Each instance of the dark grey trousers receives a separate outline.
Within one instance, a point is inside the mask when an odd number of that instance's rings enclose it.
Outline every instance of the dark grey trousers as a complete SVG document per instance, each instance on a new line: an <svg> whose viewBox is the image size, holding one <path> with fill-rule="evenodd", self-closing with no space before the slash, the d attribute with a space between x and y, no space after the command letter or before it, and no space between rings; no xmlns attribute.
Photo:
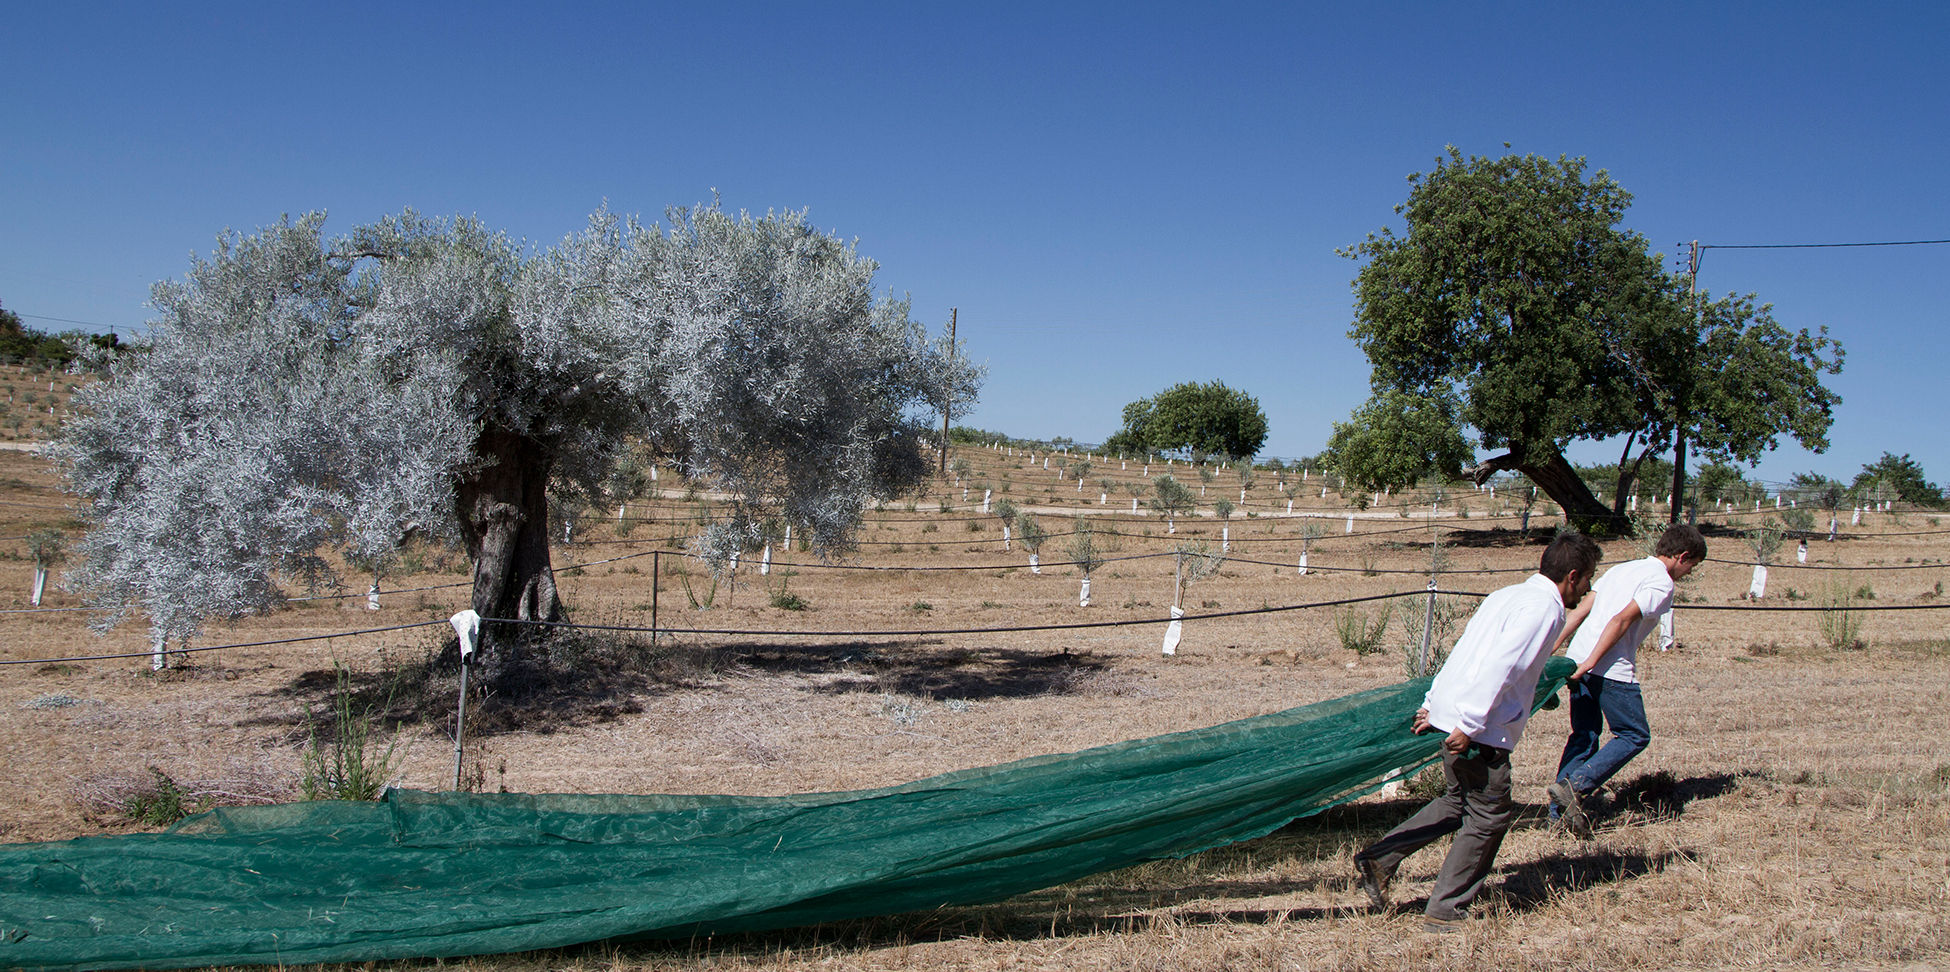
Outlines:
<svg viewBox="0 0 1950 972"><path fill-rule="evenodd" d="M1456 835L1431 892L1425 913L1433 918L1454 919L1464 918L1466 907L1480 891L1514 815L1511 787L1510 751L1477 745L1470 756L1442 755L1447 791L1357 856L1377 863L1391 874L1409 854L1448 834Z"/></svg>

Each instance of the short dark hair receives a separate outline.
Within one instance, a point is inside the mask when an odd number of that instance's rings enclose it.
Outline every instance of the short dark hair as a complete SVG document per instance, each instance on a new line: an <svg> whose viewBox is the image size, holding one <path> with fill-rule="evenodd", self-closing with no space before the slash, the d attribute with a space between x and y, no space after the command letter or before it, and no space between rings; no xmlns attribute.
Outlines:
<svg viewBox="0 0 1950 972"><path fill-rule="evenodd" d="M1703 560L1707 553L1707 544L1699 530L1693 526L1685 524L1677 524L1667 528L1659 539L1654 549L1654 555L1661 557L1684 555L1693 560Z"/></svg>
<svg viewBox="0 0 1950 972"><path fill-rule="evenodd" d="M1578 571L1589 577L1594 572L1601 558L1601 551L1597 544L1586 536L1574 530L1564 530L1557 534L1545 551L1541 559L1539 572L1552 582L1561 582L1573 571Z"/></svg>

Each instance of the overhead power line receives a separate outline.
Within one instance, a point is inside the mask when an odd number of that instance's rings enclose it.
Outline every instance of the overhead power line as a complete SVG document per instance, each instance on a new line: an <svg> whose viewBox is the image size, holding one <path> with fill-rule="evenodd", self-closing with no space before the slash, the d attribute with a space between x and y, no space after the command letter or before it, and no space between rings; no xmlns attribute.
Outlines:
<svg viewBox="0 0 1950 972"><path fill-rule="evenodd" d="M1719 244L1697 244L1698 249L1756 249L1861 247L1950 244L1950 239L1904 241L1785 244L1763 244L1741 245Z"/></svg>
<svg viewBox="0 0 1950 972"><path fill-rule="evenodd" d="M18 316L31 319L49 321L112 329L119 327L125 328L129 325L119 325L107 324L33 314L23 313L18 313Z"/></svg>

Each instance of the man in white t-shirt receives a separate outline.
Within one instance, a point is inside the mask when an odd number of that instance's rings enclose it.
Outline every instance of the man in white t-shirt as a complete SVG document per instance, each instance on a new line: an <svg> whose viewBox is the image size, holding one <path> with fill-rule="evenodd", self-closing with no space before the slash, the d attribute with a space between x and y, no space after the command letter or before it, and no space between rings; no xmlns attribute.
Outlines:
<svg viewBox="0 0 1950 972"><path fill-rule="evenodd" d="M1706 557L1706 543L1696 527L1681 524L1666 529L1650 557L1616 566L1598 580L1587 603L1568 613L1559 645L1569 642L1568 657L1579 664L1570 681L1570 735L1562 755L1555 782L1548 788L1552 820L1562 819L1577 836L1589 836L1589 821L1582 800L1602 785L1648 745L1650 739L1636 665L1637 648L1672 605L1676 581L1688 575ZM1613 739L1600 747L1601 730L1608 725ZM1605 620L1601 624L1585 625L1592 615Z"/></svg>
<svg viewBox="0 0 1950 972"><path fill-rule="evenodd" d="M1494 592L1478 608L1435 678L1411 724L1415 733L1446 732L1441 749L1446 791L1354 858L1359 884L1378 908L1388 907L1387 889L1403 859L1446 834L1456 834L1426 903L1425 929L1439 933L1455 931L1467 921L1467 906L1480 890L1513 818L1510 754L1528 721L1541 672L1557 643L1567 608L1578 604L1589 589L1601 553L1596 544L1579 533L1567 531L1554 539L1542 556L1539 572L1525 581Z"/></svg>

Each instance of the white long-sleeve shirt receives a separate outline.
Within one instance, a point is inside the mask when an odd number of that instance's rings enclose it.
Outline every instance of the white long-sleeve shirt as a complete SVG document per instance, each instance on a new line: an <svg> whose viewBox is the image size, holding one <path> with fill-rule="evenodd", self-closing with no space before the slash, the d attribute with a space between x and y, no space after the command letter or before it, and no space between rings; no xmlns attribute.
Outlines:
<svg viewBox="0 0 1950 972"><path fill-rule="evenodd" d="M1514 748L1529 718L1537 681L1565 622L1565 607L1556 583L1538 573L1521 582L1490 594L1469 621L1463 633L1434 680L1423 702L1431 725L1447 734L1459 729L1474 742L1503 749Z"/></svg>

